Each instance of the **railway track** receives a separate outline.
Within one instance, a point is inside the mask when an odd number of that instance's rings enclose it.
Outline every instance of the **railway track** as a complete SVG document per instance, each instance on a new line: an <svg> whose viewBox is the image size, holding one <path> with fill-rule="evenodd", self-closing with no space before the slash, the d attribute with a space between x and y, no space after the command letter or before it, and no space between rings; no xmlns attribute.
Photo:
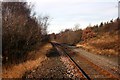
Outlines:
<svg viewBox="0 0 120 80"><path fill-rule="evenodd" d="M66 55L71 61L79 70L78 70L81 75L81 78L86 78L84 79L90 80L96 78L108 78L112 79L119 80L119 78L112 74L108 71L104 69L99 66L98 66L92 62L88 60L84 57L79 55L77 57L73 57L68 54L73 52L71 51L73 50L71 50L67 47L61 44L56 43L52 43L51 41L51 43L53 46L53 48L54 46L61 55L61 51L63 51L64 54L62 55ZM59 50L60 49L62 50Z"/></svg>
<svg viewBox="0 0 120 80"><path fill-rule="evenodd" d="M72 63L73 64L76 66L79 72L78 73L80 74L81 78L87 78L85 79L92 80L90 78L79 65L70 57L66 51L62 49L65 54L63 55L67 55L70 60ZM60 44L55 43L51 43L53 46L54 47L56 48L59 53L60 53L58 49L59 48L61 47Z"/></svg>

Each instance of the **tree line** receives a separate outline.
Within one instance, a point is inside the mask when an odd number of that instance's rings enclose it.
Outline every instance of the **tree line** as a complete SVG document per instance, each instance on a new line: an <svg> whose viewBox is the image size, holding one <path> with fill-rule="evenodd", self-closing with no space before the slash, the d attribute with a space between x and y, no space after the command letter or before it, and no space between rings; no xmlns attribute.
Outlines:
<svg viewBox="0 0 120 80"><path fill-rule="evenodd" d="M72 29L67 29L63 31L59 32L61 33L55 34L56 33L51 34L51 40L54 40L58 42L65 43L73 45L77 43L82 41L86 41L90 39L91 38L95 37L99 35L101 35L107 32L110 34L112 34L116 32L117 32L117 35L120 31L120 26L119 28L120 24L120 19L118 18L114 20L113 19L108 22L103 22L105 23L101 22L100 25L96 24L98 25L90 26L90 25L84 29L83 30L81 29L74 30Z"/></svg>
<svg viewBox="0 0 120 80"><path fill-rule="evenodd" d="M28 5L28 3L26 2L2 2L2 60L3 64L8 63L12 63L21 61L21 59L25 60L28 54L28 51L30 51L36 48L37 45L40 45L44 43L49 41L49 36L47 34L47 27L49 23L48 22L49 17L47 16L40 16L38 19L35 14L35 13L32 12L32 5Z"/></svg>

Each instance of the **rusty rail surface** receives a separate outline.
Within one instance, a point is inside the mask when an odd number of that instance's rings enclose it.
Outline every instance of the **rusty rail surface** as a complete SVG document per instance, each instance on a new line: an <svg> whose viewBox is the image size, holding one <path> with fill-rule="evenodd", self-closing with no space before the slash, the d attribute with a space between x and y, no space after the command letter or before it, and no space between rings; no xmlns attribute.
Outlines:
<svg viewBox="0 0 120 80"><path fill-rule="evenodd" d="M68 57L75 65L79 70L80 72L80 74L81 72L85 79L86 78L88 80L92 80L90 78L80 66L71 58L73 57L69 57L71 56L66 52L68 51L66 51L63 49L62 48L63 51ZM57 49L56 50L58 49L55 47L61 46L61 45L57 43L52 43L51 41L52 46Z"/></svg>
<svg viewBox="0 0 120 80"><path fill-rule="evenodd" d="M97 71L99 73L107 77L112 79L113 78L117 80L119 80L119 78L115 76L108 71L97 65L90 61L86 58L82 56L79 55L78 57L82 59L82 60L87 62L85 63L87 64ZM53 46L54 47L57 49L56 47L58 47L62 49L63 51L70 59L79 69L79 71L83 74L86 79L90 80L93 79L89 76L88 75L86 71L85 73L85 69L84 71L80 66L81 65L78 65L76 61L69 55L69 53L71 50L67 47L64 46L64 45L57 43L52 43L51 41L51 43Z"/></svg>

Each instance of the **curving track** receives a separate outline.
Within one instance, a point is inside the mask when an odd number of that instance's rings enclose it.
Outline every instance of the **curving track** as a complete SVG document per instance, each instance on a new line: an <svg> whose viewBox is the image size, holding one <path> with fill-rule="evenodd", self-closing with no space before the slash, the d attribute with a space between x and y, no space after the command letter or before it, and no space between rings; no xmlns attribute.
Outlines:
<svg viewBox="0 0 120 80"><path fill-rule="evenodd" d="M81 55L78 55L74 52L73 51L68 47L63 44L55 43L56 42L51 42L52 46L56 48L59 53L59 54L64 55L66 55L71 61L78 69L78 73L82 74L81 75L81 78L85 78L89 80L96 78L106 78L118 80L119 79L118 76L113 75L113 74L99 66L90 61L86 58ZM74 53L75 55L76 56L71 55L73 56L69 55L72 53L73 54Z"/></svg>

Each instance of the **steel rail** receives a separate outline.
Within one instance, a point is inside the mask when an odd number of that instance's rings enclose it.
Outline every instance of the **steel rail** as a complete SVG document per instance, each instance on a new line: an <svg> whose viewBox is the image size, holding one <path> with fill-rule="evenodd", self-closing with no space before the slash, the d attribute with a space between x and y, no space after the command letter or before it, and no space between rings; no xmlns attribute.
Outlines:
<svg viewBox="0 0 120 80"><path fill-rule="evenodd" d="M78 68L83 75L87 80L92 80L90 78L80 66L73 60L67 52L63 49L62 49L64 52L70 59ZM56 43L49 42L51 43L53 47L57 49L56 46L61 46L62 47L60 44Z"/></svg>

